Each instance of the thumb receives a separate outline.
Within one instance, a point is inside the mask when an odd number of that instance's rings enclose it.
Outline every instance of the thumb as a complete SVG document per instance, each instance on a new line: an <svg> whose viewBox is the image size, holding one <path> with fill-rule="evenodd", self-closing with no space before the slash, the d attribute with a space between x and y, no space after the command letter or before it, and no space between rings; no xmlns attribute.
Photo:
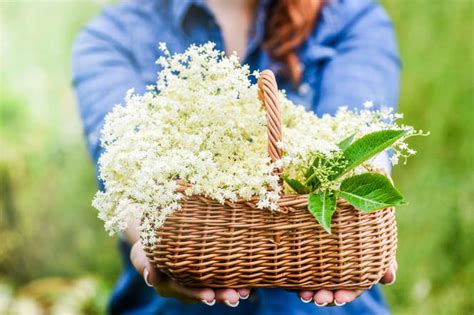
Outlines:
<svg viewBox="0 0 474 315"><path fill-rule="evenodd" d="M380 280L381 283L386 285L390 285L394 283L396 279L396 274L398 267L396 260L393 260L390 266L386 272Z"/></svg>
<svg viewBox="0 0 474 315"><path fill-rule="evenodd" d="M138 272L143 277L145 282L149 287L153 287L159 284L160 280L162 280L163 276L149 261L144 250L140 241L136 241L132 247L130 254L130 258L132 263L134 267Z"/></svg>

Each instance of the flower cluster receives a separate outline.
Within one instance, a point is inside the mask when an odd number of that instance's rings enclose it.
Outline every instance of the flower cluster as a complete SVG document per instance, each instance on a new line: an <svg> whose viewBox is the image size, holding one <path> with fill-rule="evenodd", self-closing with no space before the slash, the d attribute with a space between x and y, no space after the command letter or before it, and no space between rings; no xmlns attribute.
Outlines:
<svg viewBox="0 0 474 315"><path fill-rule="evenodd" d="M328 153L316 152L312 154L312 158L313 163L310 169L312 172L305 181L305 184L312 184L312 182L317 181L318 186L320 186L320 190L326 191L333 190L337 190L340 181L335 181L336 177L347 167L348 163L344 156L343 152L339 150L335 150Z"/></svg>
<svg viewBox="0 0 474 315"><path fill-rule="evenodd" d="M185 195L203 195L221 202L259 197L258 207L275 211L281 191L278 182L279 178L273 174L274 168L283 166L286 174L296 176L316 154L337 155L339 150L337 145L341 140L355 132L356 138L372 131L397 128L409 129L394 122L400 117L388 110L382 111L361 110L352 112L342 107L335 116L326 115L320 118L289 101L283 93L280 97L282 108L284 140L279 144L285 153L283 159L272 164L267 153L267 139L265 113L257 97L257 87L248 79L251 75L248 66L241 66L236 55L227 57L210 43L200 46L192 45L182 54L170 54L165 45L159 45L164 55L156 62L161 66L156 85L143 95L135 95L132 90L127 93L124 106L117 106L106 117L101 137L101 143L105 150L99 160L100 178L104 183L106 190L97 192L92 205L99 210L99 216L105 223L105 228L111 233L124 230L132 219L140 221L141 237L145 244L157 243L154 231L161 226L168 215L179 209L183 194L177 191L178 185L186 184ZM394 157L405 157L414 153L400 140L394 147Z"/></svg>
<svg viewBox="0 0 474 315"><path fill-rule="evenodd" d="M325 155L336 164L335 168L341 159L333 159L341 151L337 144L351 135L356 139L375 131L397 129L406 131L406 135L391 147L390 161L392 165L398 164L400 158L406 159L412 155L416 154L415 150L411 149L405 141L406 139L416 135L424 135L422 131L415 130L413 127L396 123L399 119L404 118L402 114L392 112L394 108L384 107L378 110L373 110L371 102L366 102L363 109L354 109L350 110L344 106L339 107L335 115L324 114L321 118L306 110L301 106L296 106L284 96L280 99L284 127L283 131L284 139L280 145L286 155L282 158L282 164L285 170L285 174L293 178L301 179L301 175L318 153ZM356 169L346 177L355 173L360 173L374 168L372 164L376 159L376 157ZM327 183L333 185L338 183Z"/></svg>

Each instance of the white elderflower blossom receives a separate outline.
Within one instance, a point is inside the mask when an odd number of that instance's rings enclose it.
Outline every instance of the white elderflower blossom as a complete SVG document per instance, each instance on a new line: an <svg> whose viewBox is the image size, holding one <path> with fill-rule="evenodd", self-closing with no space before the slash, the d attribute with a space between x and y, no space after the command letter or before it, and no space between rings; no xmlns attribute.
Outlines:
<svg viewBox="0 0 474 315"><path fill-rule="evenodd" d="M371 101L368 100L363 103L364 108L368 109L373 107L374 105L375 104Z"/></svg>
<svg viewBox="0 0 474 315"><path fill-rule="evenodd" d="M129 220L139 220L142 241L146 244L155 244L157 240L154 231L162 225L167 216L180 209L180 200L184 195L176 191L178 181L191 184L183 193L189 195L203 195L221 202L236 200L240 197L246 199L259 196L258 208L275 210L282 191L277 176L273 174L274 168L283 167L285 174L297 178L316 154L341 156L337 144L343 139L353 134L356 138L377 130L400 128L414 133L413 129L394 123L399 117L390 110L376 111L362 110L353 112L342 107L335 116L326 115L319 117L290 102L282 91L280 98L282 109L284 139L278 145L285 151L282 159L271 165L267 150L266 115L257 98L257 86L249 81L250 72L248 66L241 66L236 55L227 57L211 43L200 46L192 45L182 54L171 54L164 43L160 43L159 47L163 54L156 62L162 67L155 85L142 95L137 95L131 90L126 94L124 106L116 106L106 117L101 136L101 143L105 151L99 160L100 176L105 186L105 192L97 192L92 205L99 210L99 216L105 223L106 230L112 233L126 229ZM400 140L393 147L392 163L400 157L405 158L415 153Z"/></svg>

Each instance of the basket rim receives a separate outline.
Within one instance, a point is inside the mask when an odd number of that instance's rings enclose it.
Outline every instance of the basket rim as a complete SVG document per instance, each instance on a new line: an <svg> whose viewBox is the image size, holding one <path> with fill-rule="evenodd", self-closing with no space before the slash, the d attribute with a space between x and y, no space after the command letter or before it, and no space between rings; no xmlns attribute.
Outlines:
<svg viewBox="0 0 474 315"><path fill-rule="evenodd" d="M284 208L287 206L290 206L296 202L297 203L302 206L304 203L308 203L308 198L309 194L285 193L279 193L280 198L277 203ZM201 194L197 195L189 195L184 194L186 189L192 186L192 184L186 183L183 181L177 181L176 192L183 193L184 195L183 199L185 200L191 198L200 198L216 202L220 202ZM222 204L233 205L231 204L254 203L259 201L259 196L252 196L249 200L242 197L238 197L235 201L225 200ZM337 197L337 207L344 206L351 206L360 211L346 200L340 197ZM393 183L391 176L383 169L375 169L373 170L385 176ZM283 209L278 209L272 212L280 212L287 213L287 211ZM396 208L394 207L388 207L383 209L392 208Z"/></svg>
<svg viewBox="0 0 474 315"><path fill-rule="evenodd" d="M308 198L309 194L304 194L290 193L288 194L280 194L280 198L278 201L279 208L277 210L271 211L267 209L261 209L263 210L267 210L270 212L287 214L291 208L298 207L302 207L307 206L308 202ZM193 198L197 198L208 201L218 203L232 207L237 204L256 204L259 200L259 196L254 196L249 199L245 199L240 197L235 201L226 200L222 203L212 198L210 198L204 195L184 195L182 201L186 202L186 200ZM352 207L358 211L361 211L346 200L340 197L337 197L337 208L344 207ZM177 191L183 193L189 185L185 186L181 185L178 185ZM396 207L388 207L378 210L379 211L385 209L390 209Z"/></svg>

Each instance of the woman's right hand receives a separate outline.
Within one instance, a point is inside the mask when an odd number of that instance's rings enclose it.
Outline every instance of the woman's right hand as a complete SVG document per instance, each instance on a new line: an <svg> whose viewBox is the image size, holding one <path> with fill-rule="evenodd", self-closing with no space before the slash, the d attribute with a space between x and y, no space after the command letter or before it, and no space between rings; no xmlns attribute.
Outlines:
<svg viewBox="0 0 474 315"><path fill-rule="evenodd" d="M247 299L250 294L250 289L219 289L215 290L210 288L192 288L184 287L180 285L155 268L149 261L144 251L140 241L136 241L133 246L130 255L132 263L136 269L143 277L145 282L149 287L153 287L160 296L179 299L183 302L188 303L202 302L210 306L214 305L217 301L225 304L231 307L237 307L239 303L240 299Z"/></svg>

